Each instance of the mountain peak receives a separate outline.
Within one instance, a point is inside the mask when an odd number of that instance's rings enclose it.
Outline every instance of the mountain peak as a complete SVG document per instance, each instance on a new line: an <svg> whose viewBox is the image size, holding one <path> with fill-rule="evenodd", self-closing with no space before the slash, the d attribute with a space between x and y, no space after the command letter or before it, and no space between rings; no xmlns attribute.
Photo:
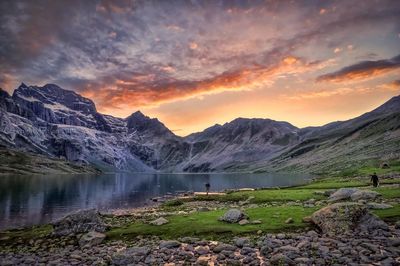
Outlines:
<svg viewBox="0 0 400 266"><path fill-rule="evenodd" d="M140 111L136 111L126 118L128 130L137 130L143 132L151 132L155 134L156 135L162 135L166 134L170 135L174 135L167 127L156 118L151 118L145 115Z"/></svg>
<svg viewBox="0 0 400 266"><path fill-rule="evenodd" d="M135 112L131 114L128 118L130 117L143 118L150 118L145 115L139 110Z"/></svg>
<svg viewBox="0 0 400 266"><path fill-rule="evenodd" d="M19 88L24 89L24 88L28 88L28 86L23 82L22 82L19 87Z"/></svg>
<svg viewBox="0 0 400 266"><path fill-rule="evenodd" d="M73 91L64 89L54 84L47 84L42 87L38 86L28 86L22 82L21 85L13 92L13 97L30 101L37 101L41 102L45 104L51 104L53 105L57 103L65 106L73 110L80 111L87 114L92 113L96 113L96 109L93 101L80 95Z"/></svg>

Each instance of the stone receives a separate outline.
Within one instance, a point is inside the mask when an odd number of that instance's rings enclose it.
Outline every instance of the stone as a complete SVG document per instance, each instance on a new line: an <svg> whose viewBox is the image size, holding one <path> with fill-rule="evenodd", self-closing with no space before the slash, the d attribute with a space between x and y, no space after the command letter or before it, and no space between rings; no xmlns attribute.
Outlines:
<svg viewBox="0 0 400 266"><path fill-rule="evenodd" d="M395 247L399 247L400 245L400 238L394 238L390 239L390 245L394 246Z"/></svg>
<svg viewBox="0 0 400 266"><path fill-rule="evenodd" d="M105 234L94 231L91 231L83 235L82 236L79 241L80 248L81 247L90 247L98 245L101 243L102 243L106 236Z"/></svg>
<svg viewBox="0 0 400 266"><path fill-rule="evenodd" d="M232 245L221 243L222 244L218 244L216 247L215 246L213 250L215 253L219 253L223 251L235 251L236 249L236 247Z"/></svg>
<svg viewBox="0 0 400 266"><path fill-rule="evenodd" d="M346 200L350 198L352 194L360 190L356 188L341 188L337 190L337 191L330 195L328 201L333 202L337 201Z"/></svg>
<svg viewBox="0 0 400 266"><path fill-rule="evenodd" d="M208 246L196 246L198 247L194 247L196 248L194 249L196 253L200 255L204 255L208 253L209 253L210 250Z"/></svg>
<svg viewBox="0 0 400 266"><path fill-rule="evenodd" d="M251 221L251 224L261 224L262 222L262 221L258 219L256 220Z"/></svg>
<svg viewBox="0 0 400 266"><path fill-rule="evenodd" d="M238 266L242 265L241 262L235 259L229 259L226 261L226 265L229 266Z"/></svg>
<svg viewBox="0 0 400 266"><path fill-rule="evenodd" d="M113 264L118 266L129 265L133 265L145 260L146 256L150 253L150 249L146 247L132 247L120 252L116 253L111 259Z"/></svg>
<svg viewBox="0 0 400 266"><path fill-rule="evenodd" d="M310 216L305 216L307 217L303 217L302 220L304 223L308 223L312 222L312 220Z"/></svg>
<svg viewBox="0 0 400 266"><path fill-rule="evenodd" d="M373 200L377 198L380 194L374 191L366 190L359 190L355 192L350 196L353 201L362 200Z"/></svg>
<svg viewBox="0 0 400 266"><path fill-rule="evenodd" d="M301 264L307 265L311 264L311 259L304 257L301 257L294 259L294 263L295 261L296 265Z"/></svg>
<svg viewBox="0 0 400 266"><path fill-rule="evenodd" d="M105 232L108 226L103 222L98 211L94 209L89 210L84 210L73 213L68 215L63 218L53 222L54 235L59 236L68 236L66 235L85 233L92 231Z"/></svg>
<svg viewBox="0 0 400 266"><path fill-rule="evenodd" d="M250 240L249 238L241 237L243 238L239 238L235 240L235 245L240 248L244 247L246 245L250 244Z"/></svg>
<svg viewBox="0 0 400 266"><path fill-rule="evenodd" d="M367 214L361 217L358 223L357 230L363 232L367 232L369 233L374 232L378 229L380 229L386 231L389 229L389 226L382 220L377 216L373 214L369 213L367 213Z"/></svg>
<svg viewBox="0 0 400 266"><path fill-rule="evenodd" d="M286 219L285 223L288 224L294 223L294 222L293 218L289 217L291 218Z"/></svg>
<svg viewBox="0 0 400 266"><path fill-rule="evenodd" d="M286 235L282 233L280 233L276 235L276 238L279 239L285 239L286 237Z"/></svg>
<svg viewBox="0 0 400 266"><path fill-rule="evenodd" d="M365 205L351 202L345 202L343 203L337 203L330 205L315 212L312 216L312 220L321 230L325 234L332 236L344 234L352 232L356 230L369 232L376 229L382 229L387 230L387 225L375 215L369 213Z"/></svg>
<svg viewBox="0 0 400 266"><path fill-rule="evenodd" d="M274 255L270 258L270 261L271 265L295 265L294 261L287 256L283 254L279 253Z"/></svg>
<svg viewBox="0 0 400 266"><path fill-rule="evenodd" d="M209 258L204 256L200 256L196 261L195 265L203 266L207 266L208 264Z"/></svg>
<svg viewBox="0 0 400 266"><path fill-rule="evenodd" d="M398 229L400 229L400 221L397 221L395 224L395 228Z"/></svg>
<svg viewBox="0 0 400 266"><path fill-rule="evenodd" d="M181 243L177 241L173 240L170 240L166 241L161 241L159 245L160 248L166 248L168 249L180 247Z"/></svg>
<svg viewBox="0 0 400 266"><path fill-rule="evenodd" d="M247 219L244 219L239 221L239 225L246 225L250 223Z"/></svg>
<svg viewBox="0 0 400 266"><path fill-rule="evenodd" d="M370 209L386 209L393 208L393 206L389 204L382 203L370 202L372 203L367 203L367 207Z"/></svg>
<svg viewBox="0 0 400 266"><path fill-rule="evenodd" d="M159 226L169 223L170 222L166 219L162 217L159 218L150 222L150 224L154 225Z"/></svg>
<svg viewBox="0 0 400 266"><path fill-rule="evenodd" d="M230 223L237 223L242 220L248 218L248 216L238 209L229 209L224 215L219 218L220 221L222 221Z"/></svg>

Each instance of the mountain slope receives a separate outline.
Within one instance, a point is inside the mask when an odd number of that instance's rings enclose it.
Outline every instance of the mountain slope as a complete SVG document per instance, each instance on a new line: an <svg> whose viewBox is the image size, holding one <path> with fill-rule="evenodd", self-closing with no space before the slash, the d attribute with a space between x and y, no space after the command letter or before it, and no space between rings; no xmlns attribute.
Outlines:
<svg viewBox="0 0 400 266"><path fill-rule="evenodd" d="M353 119L341 122L334 122L321 127L313 128L307 128L300 130L299 134L303 140L300 143L292 147L278 157L267 163L267 167L261 167L261 169L272 168L276 170L283 170L294 169L298 171L317 172L329 172L334 169L342 171L367 162L373 160L383 161L396 159L400 159L400 95L391 99L381 106L372 111Z"/></svg>
<svg viewBox="0 0 400 266"><path fill-rule="evenodd" d="M190 142L191 148L190 155L187 162L182 166L184 171L238 171L243 170L239 165L244 163L251 164L262 159L264 160L278 154L286 147L298 142L297 128L286 122L280 122L267 119L251 119L239 118L223 125L216 125L207 129L202 132L190 135L185 139Z"/></svg>
<svg viewBox="0 0 400 266"><path fill-rule="evenodd" d="M121 170L147 172L159 171L174 172L270 171L285 171L292 170L308 172L325 172L334 169L344 169L373 160L398 159L400 150L400 96L395 97L376 109L359 117L346 121L331 123L321 127L297 128L286 122L281 122L268 119L254 119L238 118L223 125L215 125L201 132L192 134L184 138L177 136L156 118L150 118L138 111L124 119L98 113L93 102L72 91L65 90L53 84L48 84L42 87L26 85L22 83L11 96L0 88L0 145L8 149L23 151L58 160L70 161L84 166L91 165L106 171L117 171Z"/></svg>

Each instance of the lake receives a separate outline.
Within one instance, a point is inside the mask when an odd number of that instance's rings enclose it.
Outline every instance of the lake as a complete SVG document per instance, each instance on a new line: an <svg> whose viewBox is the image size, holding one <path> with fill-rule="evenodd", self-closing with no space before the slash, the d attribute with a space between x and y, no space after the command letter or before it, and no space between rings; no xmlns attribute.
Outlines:
<svg viewBox="0 0 400 266"><path fill-rule="evenodd" d="M11 228L37 224L46 223L80 209L97 208L104 211L144 206L151 204L151 198L181 191L204 191L207 181L211 186L210 191L220 191L226 189L292 186L306 183L311 176L292 174L235 174L231 173L221 174L155 174L133 173L114 173L95 176L87 175L54 175L32 176L0 176L0 229Z"/></svg>

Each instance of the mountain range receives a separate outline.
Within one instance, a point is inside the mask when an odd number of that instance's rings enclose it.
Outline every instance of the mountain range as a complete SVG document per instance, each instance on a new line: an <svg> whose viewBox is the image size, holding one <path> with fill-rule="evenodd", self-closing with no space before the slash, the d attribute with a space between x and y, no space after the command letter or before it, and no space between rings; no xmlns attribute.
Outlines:
<svg viewBox="0 0 400 266"><path fill-rule="evenodd" d="M72 91L63 89L53 83L41 87L22 84L10 95L0 88L0 151L3 169L23 167L17 163L5 167L7 155L11 151L23 157L25 162L30 158L43 158L48 168L52 168L51 161L64 162L79 172L87 167L92 167L103 171L172 172L237 172L294 171L320 173L335 170L341 170L372 161L384 161L400 158L400 96L394 97L378 108L354 119L332 123L319 127L297 128L289 123L265 119L238 118L222 125L215 125L197 133L184 137L177 136L156 118L150 118L138 111L126 118L119 118L99 113L93 101Z"/></svg>

